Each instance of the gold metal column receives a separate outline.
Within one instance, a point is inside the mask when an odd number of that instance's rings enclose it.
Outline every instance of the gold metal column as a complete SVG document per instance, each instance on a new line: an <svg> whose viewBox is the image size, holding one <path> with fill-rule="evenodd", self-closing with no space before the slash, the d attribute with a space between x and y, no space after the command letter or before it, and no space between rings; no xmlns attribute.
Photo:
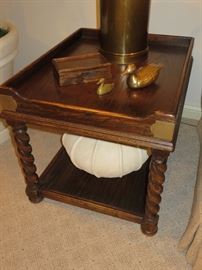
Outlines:
<svg viewBox="0 0 202 270"><path fill-rule="evenodd" d="M147 56L148 47L147 43L148 27L150 4L150 0L100 0L100 9L101 43L101 49L103 54L111 60L119 64L125 64L132 63L136 62L140 58Z"/></svg>
<svg viewBox="0 0 202 270"><path fill-rule="evenodd" d="M125 72L121 75L127 76L127 83L130 88L143 88L153 83L158 78L161 67L161 65L149 64L143 62L147 59L148 47L148 29L150 5L150 0L100 0L100 41L102 54L112 62L118 64L122 64L126 65Z"/></svg>

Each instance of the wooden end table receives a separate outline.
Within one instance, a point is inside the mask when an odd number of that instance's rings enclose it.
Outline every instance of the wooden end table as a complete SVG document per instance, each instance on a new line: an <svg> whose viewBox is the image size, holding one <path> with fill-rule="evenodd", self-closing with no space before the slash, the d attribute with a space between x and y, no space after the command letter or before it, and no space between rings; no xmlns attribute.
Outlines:
<svg viewBox="0 0 202 270"><path fill-rule="evenodd" d="M114 67L114 78L115 86L112 92L104 96L96 96L96 83L59 87L54 77L51 60L56 57L79 55L85 53L93 53L99 51L99 31L90 29L80 29L9 80L0 87L0 94L11 96L16 101L16 108L12 110L4 110L0 115L12 127L19 156L26 182L26 192L31 202L38 203L45 197L97 211L140 223L143 233L147 235L154 235L157 231L159 206L165 178L166 162L170 152L174 151L192 64L192 52L193 42L192 38L161 35L149 35L149 45L150 49L148 62L161 63L163 68L156 83L142 90L133 90L128 88L124 77L120 75L119 67ZM98 179L94 176L78 169L71 163L63 147L59 151L39 178L37 174L29 136L27 132L27 123L40 127L51 128L58 132L65 132L147 149L151 156L140 170L127 175L122 178L112 179Z"/></svg>

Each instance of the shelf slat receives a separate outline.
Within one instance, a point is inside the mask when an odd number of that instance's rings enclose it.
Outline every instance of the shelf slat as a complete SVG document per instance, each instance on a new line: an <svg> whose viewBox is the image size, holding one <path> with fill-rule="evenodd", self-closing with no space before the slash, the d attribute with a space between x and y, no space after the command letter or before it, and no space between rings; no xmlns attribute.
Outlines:
<svg viewBox="0 0 202 270"><path fill-rule="evenodd" d="M44 197L64 202L70 204L89 209L139 223L140 223L144 215L145 201L145 197L148 175L149 159L140 170L127 175L121 178L114 178L110 179L104 178L98 178L75 167L71 162L64 148L62 147L44 172L40 178L41 189L40 190Z"/></svg>

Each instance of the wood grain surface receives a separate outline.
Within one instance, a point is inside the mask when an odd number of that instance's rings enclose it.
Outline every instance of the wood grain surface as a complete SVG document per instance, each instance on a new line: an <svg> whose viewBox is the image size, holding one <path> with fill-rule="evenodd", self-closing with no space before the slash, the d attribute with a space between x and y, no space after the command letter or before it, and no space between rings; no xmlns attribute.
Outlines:
<svg viewBox="0 0 202 270"><path fill-rule="evenodd" d="M99 31L90 29L80 29L13 77L0 87L0 94L11 96L17 102L17 108L12 110L4 110L0 115L12 126L18 152L18 156L23 169L27 186L27 194L32 202L39 202L44 197L72 204L140 223L143 231L146 235L154 235L158 229L158 215L165 174L167 158L170 152L174 151L192 65L192 58L193 38L161 35L149 35L149 54L147 62L161 64L163 68L157 82L141 90L132 90L127 87L126 78L122 73L125 67L118 65L112 65L112 80L114 84L113 91L101 97L96 94L97 87L96 83L79 84L60 87L55 79L51 60L57 57L78 56L82 54L99 53ZM38 177L27 130L26 124L33 125L58 132L65 132L143 148L148 150L151 156L139 171L132 173L121 178L113 179L100 179L78 169L72 164L63 148L57 154L42 175Z"/></svg>
<svg viewBox="0 0 202 270"><path fill-rule="evenodd" d="M108 214L131 220L136 222L141 220L144 215L145 203L145 192L147 185L147 179L149 164L149 159L140 170L127 175L121 178L113 178L109 179L105 178L98 178L84 171L77 169L71 162L64 148L61 148L49 166L41 176L40 181L41 186L40 191L44 196L49 198L70 203L81 207L88 208L101 212L103 211Z"/></svg>
<svg viewBox="0 0 202 270"><path fill-rule="evenodd" d="M63 128L66 122L67 131L91 137L99 138L131 145L136 146L143 147L146 141L146 148L150 147L172 151L174 150L190 72L192 59L191 55L193 44L193 38L157 35L149 35L149 45L150 49L149 53L148 62L160 63L164 66L156 83L150 86L140 90L133 90L128 88L126 82L126 77L122 76L123 67L119 65L113 65L113 78L115 86L112 92L101 97L96 94L97 87L96 83L81 84L60 87L54 77L51 60L56 57L77 56L87 53L95 53L99 52L99 31L90 29L80 29L17 75L0 87L0 93L13 96L19 105L17 110L26 121L34 123L37 116L48 126L53 125L57 130L59 125ZM162 137L152 132L153 128L157 121L162 121L163 127L160 128L163 130L166 123L173 125L173 130L169 136ZM2 118L9 117L8 112L1 114Z"/></svg>

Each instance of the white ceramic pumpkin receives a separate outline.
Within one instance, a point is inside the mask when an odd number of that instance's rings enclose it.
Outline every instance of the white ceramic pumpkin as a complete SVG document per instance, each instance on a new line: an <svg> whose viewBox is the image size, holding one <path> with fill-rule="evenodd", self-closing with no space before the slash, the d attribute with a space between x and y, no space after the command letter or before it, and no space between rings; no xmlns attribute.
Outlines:
<svg viewBox="0 0 202 270"><path fill-rule="evenodd" d="M62 143L70 157L73 164L78 168L96 176L97 177L113 178L114 177L121 177L133 171L139 170L143 164L148 158L148 155L146 150L141 149L124 145L90 138L68 134L64 134L62 138Z"/></svg>

